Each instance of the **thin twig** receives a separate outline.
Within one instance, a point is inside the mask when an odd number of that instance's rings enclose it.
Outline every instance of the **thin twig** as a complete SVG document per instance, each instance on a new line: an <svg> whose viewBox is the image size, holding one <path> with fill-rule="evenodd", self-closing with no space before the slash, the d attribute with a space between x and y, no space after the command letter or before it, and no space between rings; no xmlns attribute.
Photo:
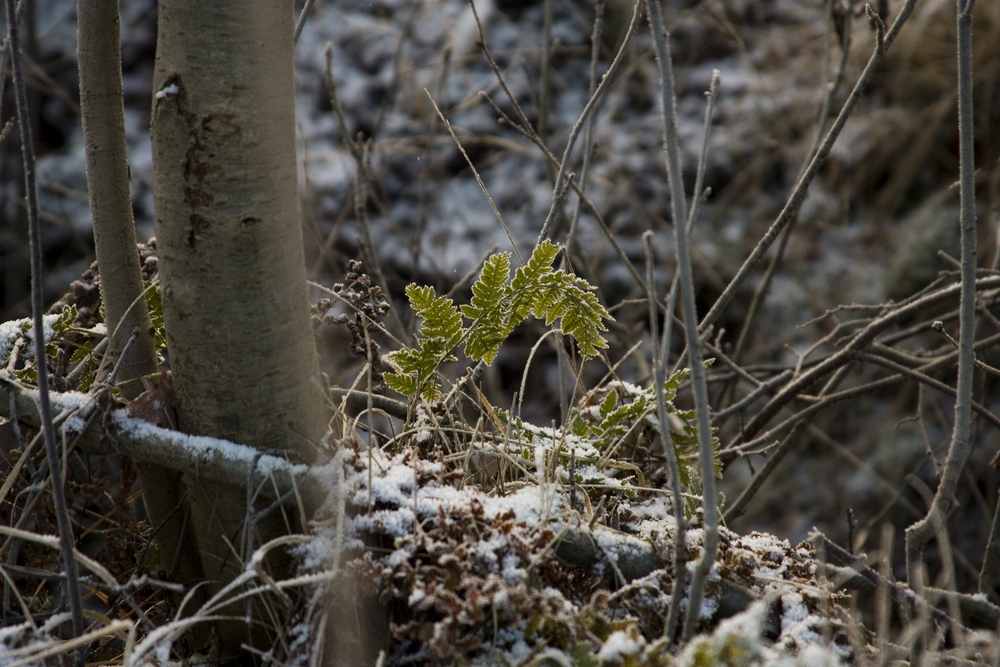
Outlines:
<svg viewBox="0 0 1000 667"><path fill-rule="evenodd" d="M863 558L851 554L821 533L814 532L808 537L808 541L817 547L822 547L828 555L838 562L849 567L876 587L884 586L889 592L893 600L905 608L912 610L921 609L928 613L935 624L959 631L963 629L959 623L943 611L931 607L927 601L902 584L886 580L874 570L866 565Z"/></svg>
<svg viewBox="0 0 1000 667"><path fill-rule="evenodd" d="M788 380L792 375L792 371L788 369L768 380L761 383L745 397L734 403L725 409L717 412L713 416L713 423L719 423L733 414L742 410L761 396L768 393L773 393L779 385Z"/></svg>
<svg viewBox="0 0 1000 667"><path fill-rule="evenodd" d="M983 556L983 560L978 583L978 592L996 599L996 589L1000 583L1000 511L994 508L989 537Z"/></svg>
<svg viewBox="0 0 1000 667"><path fill-rule="evenodd" d="M873 354L862 352L858 352L853 355L857 360L873 363L889 369L901 375L906 376L949 395L957 398L957 391L948 385L916 370L908 368L889 359ZM1000 429L1000 417L993 414L990 410L976 402L972 400L971 407L976 413Z"/></svg>
<svg viewBox="0 0 1000 667"><path fill-rule="evenodd" d="M953 298L960 289L961 285L951 285L914 301L903 307L894 310L874 320L852 338L847 345L797 377L797 379L785 386L746 426L745 431L735 442L754 437L763 427L783 407L810 386L844 364L854 352L864 349L878 334L897 322L907 319L934 304ZM989 277L976 280L976 289L987 289L1000 285L1000 277Z"/></svg>
<svg viewBox="0 0 1000 667"><path fill-rule="evenodd" d="M960 344L947 331L944 327L943 322L937 320L932 323L931 327L940 334L956 349L960 349ZM997 369L974 357L973 362L975 366L994 376L1000 376L1000 370Z"/></svg>
<svg viewBox="0 0 1000 667"><path fill-rule="evenodd" d="M596 107L603 94L613 79L614 75L623 59L626 47L630 40L638 22L639 8L640 2L636 1L632 18L622 46L619 50L593 95L589 99L584 109L571 130L555 181L554 191L558 192L563 186L563 180L566 176L568 165L576 140L586 121ZM536 245L540 244L548 235L557 213L560 209L560 201L554 199L549 212L536 241Z"/></svg>
<svg viewBox="0 0 1000 667"><path fill-rule="evenodd" d="M727 506L724 516L727 525L744 514L750 502L787 454L811 422L812 415L808 415L798 421L792 429L784 438L770 453L762 466L755 473L750 482L731 505Z"/></svg>
<svg viewBox="0 0 1000 667"><path fill-rule="evenodd" d="M955 500L955 491L971 447L972 398L974 371L974 344L976 285L976 222L972 69L972 11L976 0L957 0L958 119L959 131L961 261L959 355L954 425L952 436L940 481L927 515L906 530L906 562L908 582L918 593L923 587L921 572L923 550L934 534L936 522L943 522Z"/></svg>
<svg viewBox="0 0 1000 667"><path fill-rule="evenodd" d="M296 22L293 35L293 44L297 44L299 38L315 0L306 0L302 10Z"/></svg>
<svg viewBox="0 0 1000 667"><path fill-rule="evenodd" d="M356 160L360 159L360 146L355 143L347 126L346 115L340 102L336 84L333 75L333 44L328 41L324 49L325 61L324 77L334 114L344 143L352 153Z"/></svg>
<svg viewBox="0 0 1000 667"><path fill-rule="evenodd" d="M519 251L516 243L486 187L474 165L455 133L450 123L445 117L439 108L429 91L425 87L424 91L430 100L439 117L449 132L473 173L489 203L500 224L508 238L517 257L523 267L524 261Z"/></svg>
<svg viewBox="0 0 1000 667"><path fill-rule="evenodd" d="M542 43L540 69L540 88L538 102L538 126L537 131L543 142L547 141L549 128L548 119L550 96L553 40L552 36L553 20L553 0L543 0L543 12ZM558 183L553 180L553 189L558 188ZM551 170L548 177L552 177Z"/></svg>
<svg viewBox="0 0 1000 667"><path fill-rule="evenodd" d="M371 236L369 220L367 215L368 185L370 177L370 144L362 140L360 133L357 141L352 139L347 124L346 114L340 102L333 73L333 44L328 42L324 49L325 61L324 78L343 142L355 159L357 172L354 197L355 212L362 235L362 244L367 264L377 283L382 287L391 302L389 286L383 273ZM389 318L397 337L409 342L411 338L407 328L403 326L396 307L390 303Z"/></svg>
<svg viewBox="0 0 1000 667"><path fill-rule="evenodd" d="M766 432L750 440L746 440L738 446L731 445L722 449L719 454L720 459L726 467L740 455L753 452L801 420L809 418L817 412L838 403L869 393L886 390L904 381L909 377L917 380L931 372L946 367L956 359L957 353L953 355L945 355L915 369L909 369L900 365L900 373L859 386L828 395L780 423ZM990 348L1000 342L1000 334L977 342L975 348ZM986 409L974 402L973 407L977 412ZM992 415L986 419L994 421ZM954 390L946 389L953 395ZM840 372L847 368L842 366Z"/></svg>
<svg viewBox="0 0 1000 667"><path fill-rule="evenodd" d="M480 93L507 124L538 146L552 166L561 165L560 161L540 138L516 99L487 47L484 32L473 2L471 6L478 27L482 51L499 84L517 113L520 122L513 122L484 92ZM641 275L621 248L595 205L584 193L581 185L571 183L572 190L586 206L622 263L629 271L638 286L645 292L645 282ZM617 61L624 52L632 37L638 18L636 13L615 59ZM614 61L602 78L601 85L610 84L615 67ZM596 93L588 102L587 107L596 100Z"/></svg>
<svg viewBox="0 0 1000 667"><path fill-rule="evenodd" d="M763 257L781 231L796 215L805 197L810 184L832 149L834 143L872 77L884 54L885 44L884 38L885 27L880 18L869 10L876 32L876 45L872 55L844 105L813 158L797 183L778 217L758 244L701 322L699 329L703 331L712 325Z"/></svg>
<svg viewBox="0 0 1000 667"><path fill-rule="evenodd" d="M590 80L588 90L588 96L593 97L597 83L597 66L600 49L600 41L603 29L604 13L605 8L603 0L599 0L595 9L595 18L591 41ZM591 114L586 123L584 134L583 160L579 188L586 191L593 149L593 128L596 114ZM566 239L567 248L574 248L575 233L583 205L582 199L578 198Z"/></svg>
<svg viewBox="0 0 1000 667"><path fill-rule="evenodd" d="M683 182L676 114L676 102L668 36L664 28L660 5L657 0L646 0L653 40L661 77L661 121L663 130L675 241L677 264L680 280L680 295L691 371L698 432L703 511L704 536L702 557L695 569L691 582L686 616L682 636L685 641L693 636L701 617L701 606L707 577L715 561L719 538L719 523L714 466L715 454L710 424L709 403L701 343L698 333L698 318L695 304L694 287L687 230L687 214Z"/></svg>
<svg viewBox="0 0 1000 667"><path fill-rule="evenodd" d="M367 206L371 168L371 141L360 142L360 138L356 143L359 147L359 152L356 156L358 174L355 184L355 212L362 234L364 253L367 265L374 277L377 284L381 286L388 299L391 299L391 291L384 275L372 235L370 222L367 212ZM399 317L398 310L390 304L388 315L390 321L398 335L408 342L412 341L408 329L404 327Z"/></svg>
<svg viewBox="0 0 1000 667"><path fill-rule="evenodd" d="M776 469L778 465L796 442L804 430L811 427L811 421L817 412L813 411L796 422L791 431L778 445L771 453L760 470L755 473L752 480L725 514L725 520L730 521L742 516L751 500L764 483ZM815 405L823 405L822 399L831 395L846 375L846 367L842 367L822 389L819 395L820 402Z"/></svg>
<svg viewBox="0 0 1000 667"><path fill-rule="evenodd" d="M628 270L645 297L645 282L638 271L623 250L598 209L591 199L586 195L578 184L571 181L570 185L574 192L587 208L621 263ZM485 93L480 92L484 98L500 116L502 121L539 147L550 164L554 166L559 164L559 160L540 140L531 128L527 129L516 123L505 114Z"/></svg>
<svg viewBox="0 0 1000 667"><path fill-rule="evenodd" d="M647 289L648 293L653 379L656 395L657 414L660 425L660 439L667 462L670 479L672 507L677 527L675 539L674 584L664 631L664 637L672 638L676 630L684 588L684 579L686 575L686 526L678 460L669 431L670 426L666 409L665 388L665 356L668 352L671 327L670 315L676 296L676 289L671 289L667 314L665 318L662 345L658 333L659 308L655 298L656 292L653 281L653 266L652 231L647 231L642 235L646 257Z"/></svg>
<svg viewBox="0 0 1000 667"><path fill-rule="evenodd" d="M705 94L707 99L701 144L696 171L696 179L692 194L692 201L687 220L687 226L689 233L696 219L704 181L704 176L707 164L707 153L713 113L715 103L718 97L720 82L720 71L713 68L709 89Z"/></svg>
<svg viewBox="0 0 1000 667"><path fill-rule="evenodd" d="M381 134L388 110L394 105L399 89L399 85L404 62L404 42L412 32L414 22L421 7L420 3L413 3L400 32L400 36L395 48L392 66L392 77L383 95L375 121L370 130L370 138L377 139Z"/></svg>
<svg viewBox="0 0 1000 667"><path fill-rule="evenodd" d="M76 561L74 557L73 529L67 506L51 410L44 334L42 257L33 146L28 110L14 0L5 0L6 16L8 23L8 41L23 157L31 252L31 292L33 323L33 337L39 396L39 410L50 473L53 503L56 512L60 547L60 555L65 574L66 592L70 603L74 638L82 637L84 630L83 608ZM86 657L85 645L80 645L76 653L77 666L83 667Z"/></svg>
<svg viewBox="0 0 1000 667"><path fill-rule="evenodd" d="M140 335L140 329L134 328L130 337L126 342L121 354L107 380L108 387L114 387L118 377L125 363L125 360L134 346Z"/></svg>

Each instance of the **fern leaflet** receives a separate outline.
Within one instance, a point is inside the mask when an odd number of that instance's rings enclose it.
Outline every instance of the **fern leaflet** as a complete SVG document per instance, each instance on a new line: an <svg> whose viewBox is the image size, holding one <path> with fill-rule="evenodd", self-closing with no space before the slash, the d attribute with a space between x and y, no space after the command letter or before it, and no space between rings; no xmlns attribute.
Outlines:
<svg viewBox="0 0 1000 667"><path fill-rule="evenodd" d="M462 317L452 300L444 296L437 296L433 288L411 284L406 289L407 296L413 309L423 321L419 330L418 345L415 349L404 349L385 355L399 366L400 373L387 373L384 378L389 386L403 394L410 395L418 393L427 400L432 400L441 394L433 380L434 374L441 363L457 359L453 353L463 337Z"/></svg>
<svg viewBox="0 0 1000 667"><path fill-rule="evenodd" d="M501 253L492 256L486 261L480 276L473 285L471 303L462 307L463 316L472 321L470 335L466 345L466 354L473 359L482 360L488 365L493 362L501 345L514 328L503 305L510 300L511 288L507 283L510 276L510 253Z"/></svg>

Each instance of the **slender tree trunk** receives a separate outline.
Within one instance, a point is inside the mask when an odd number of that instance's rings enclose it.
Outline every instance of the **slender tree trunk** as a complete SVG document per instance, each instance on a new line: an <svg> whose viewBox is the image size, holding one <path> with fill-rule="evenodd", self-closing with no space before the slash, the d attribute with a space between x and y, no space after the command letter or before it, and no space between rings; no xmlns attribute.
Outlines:
<svg viewBox="0 0 1000 667"><path fill-rule="evenodd" d="M120 24L118 0L78 0L78 52L81 110L84 134L90 206L101 282L101 291L113 360L120 356L134 329L138 329L138 337L124 361L118 377L123 396L132 400L143 390L138 378L157 371L158 365L151 325L144 298L131 201L129 171L125 140L120 46ZM181 536L184 524L183 497L179 475L159 466L145 464L138 466L146 510L156 535L162 569L184 582L194 582L202 577L196 561L189 558L174 562L174 555L185 550L190 540Z"/></svg>
<svg viewBox="0 0 1000 667"><path fill-rule="evenodd" d="M129 169L125 141L120 48L120 23L117 0L78 0L78 54L82 119L84 132L89 194L101 281L101 288L113 354L119 355L135 327L141 331L119 375L122 392L130 399L143 391L137 378L156 372L157 366L154 340L150 333L151 325L142 295L143 289L131 203Z"/></svg>
<svg viewBox="0 0 1000 667"><path fill-rule="evenodd" d="M282 0L224 1L160 0L152 125L157 242L165 325L180 429L189 433L218 437L267 450L283 450L310 462L326 431L326 412L308 306L297 191L292 46L292 5ZM235 577L248 553L245 533L247 489L219 486L186 474L201 564L213 593ZM278 535L301 530L299 515L294 512L255 523L254 547ZM224 654L248 639L245 622L219 624ZM251 640L261 649L267 633L251 632ZM226 611L243 615L241 604ZM280 557L271 566L284 569ZM269 622L255 612L254 621Z"/></svg>

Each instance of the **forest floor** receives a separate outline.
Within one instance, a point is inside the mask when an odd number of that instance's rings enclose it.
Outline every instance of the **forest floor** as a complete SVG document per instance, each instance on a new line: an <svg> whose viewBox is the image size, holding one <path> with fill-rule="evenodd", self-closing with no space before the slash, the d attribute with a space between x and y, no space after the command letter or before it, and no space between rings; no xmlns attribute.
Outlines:
<svg viewBox="0 0 1000 667"><path fill-rule="evenodd" d="M627 0L605 2L596 58L592 58L595 9L590 3L538 3L492 0L475 4L489 54L501 73L502 85L481 49L479 27L469 4L459 1L355 1L315 5L295 47L301 201L309 275L322 286L344 281L349 259L365 259L364 269L386 287L394 315L385 325L403 340L419 325L402 291L412 281L467 303L471 281L491 252L517 251L527 259L552 205L556 168L533 142L498 116L529 123L557 161L594 88L622 45L634 8ZM736 363L749 382L717 358L709 376L712 405L719 412L790 368L798 373L836 351L850 331L957 268L957 148L953 2L924 0L894 42L814 182L778 257L777 243L717 322L708 342L732 359L740 335L746 338ZM689 200L701 149L706 97L714 69L721 81L707 144L703 197L692 233L699 312L706 313L784 206L818 135L838 112L874 48L875 35L859 3L744 0L669 3L665 10L676 74L678 126ZM601 383L610 363L621 382L649 387L649 320L642 288L622 256L644 277L642 234L651 230L656 254L655 288L664 299L674 273L673 234L662 140L657 67L644 17L578 140L569 166L621 250L617 252L590 209L569 192L549 237L565 245L573 271L591 282L612 316L606 362L587 362L576 390L561 372L555 345L534 346L547 329L540 324L519 327L481 378L482 392L492 405L508 408L521 390L521 419L537 425L563 424L569 407ZM951 434L953 399L931 387L903 383L822 409L741 516L728 522L731 553L773 551L777 570L795 568L797 545L817 530L852 552L888 558L887 575L904 580L901 532L922 515ZM38 106L39 169L51 303L93 262L75 69L74 2L36 2L34 87ZM975 98L980 267L995 268L1000 197L1000 58L1000 3L979 2L975 14ZM152 164L148 128L155 40L155 2L122 3L124 82L134 206L140 239L153 236ZM990 462L997 451L995 426L981 422L949 531L949 548L929 551L928 564L934 577L953 558L955 590L974 593L997 500L1000 474ZM20 220L18 157L9 138L0 157L0 264L4 265L0 322L26 316L26 244ZM364 361L350 355L347 329L325 323L318 330L325 369L335 386L364 385ZM952 329L951 305L901 321L892 333L915 329L899 346L908 355L938 354L949 345L929 324L940 318ZM378 475L362 453L344 454L336 463L359 484L340 506L371 504ZM728 502L739 496L766 459L762 449L728 464L719 483ZM659 506L654 494L622 502L617 526L656 544L645 522ZM379 462L383 510L398 510L417 482L391 478L401 456ZM717 424L721 443L732 443L762 403L759 399ZM854 363L840 388L857 387L887 374L876 364ZM994 376L977 379L976 399L990 412L998 408ZM751 302L771 260L779 259L755 319L748 321ZM495 501L485 496L454 505L456 521L479 521L476 505ZM519 508L491 507L535 529L547 519ZM359 161L353 151L366 155L365 204L357 205ZM402 552L391 564L372 565L386 580L401 576ZM432 488L447 477L448 465L432 462L425 478ZM508 527L514 554L535 539ZM394 526L384 523L357 528L398 539ZM823 100L843 63L828 115L820 116ZM462 542L443 521L434 539ZM468 366L464 358L443 370L456 380ZM679 326L673 338L671 363L684 348ZM332 101L325 73L329 62L339 108ZM433 648L447 655L456 628ZM690 408L688 388L682 385L675 403ZM845 601L871 613L871 598ZM626 627L616 642L639 641ZM996 366L996 352L986 349L982 361ZM795 632L770 638L779 648ZM935 377L953 386L953 371ZM888 24L901 1L889 3Z"/></svg>

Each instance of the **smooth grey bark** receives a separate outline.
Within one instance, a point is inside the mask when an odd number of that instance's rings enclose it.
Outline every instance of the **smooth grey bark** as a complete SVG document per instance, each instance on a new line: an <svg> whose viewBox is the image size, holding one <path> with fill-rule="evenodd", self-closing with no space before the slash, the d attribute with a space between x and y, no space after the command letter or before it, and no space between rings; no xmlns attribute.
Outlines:
<svg viewBox="0 0 1000 667"><path fill-rule="evenodd" d="M119 374L122 393L131 400L143 390L137 378L156 372L157 364L154 339L150 333L151 325L142 295L143 289L132 209L128 161L125 144L120 45L120 21L117 0L79 0L77 4L78 28L78 56L82 118L88 178L88 189L101 282L101 289L112 353L118 355L136 327L141 332Z"/></svg>
<svg viewBox="0 0 1000 667"><path fill-rule="evenodd" d="M134 329L139 335L119 369L119 386L124 397L132 400L143 391L139 378L157 372L158 365L152 327L145 303L132 209L128 161L125 143L118 0L77 0L80 103L85 145L89 199L101 281L100 285L112 358L118 359ZM189 550L190 538L182 535L184 523L183 492L178 474L159 465L140 464L138 468L146 512L155 530L163 571L183 582L194 582L202 577L196 561L186 558L174 563L174 554Z"/></svg>
<svg viewBox="0 0 1000 667"><path fill-rule="evenodd" d="M312 461L326 431L326 411L308 305L297 192L292 47L292 5L280 0L208 3L185 0L163 0L159 3L152 128L156 225L164 319L180 429L188 433L222 438L264 450L279 450L306 462ZM235 577L248 550L243 528L247 515L246 488L220 485L187 472L184 476L190 499L201 564L213 593ZM266 651L264 635L241 621L218 624L225 658L248 640ZM254 546L280 534L302 530L298 517L273 514L270 520L255 523ZM279 557L270 563L280 576L285 566ZM264 616L255 612L254 619L267 624ZM242 604L232 610L243 617Z"/></svg>

